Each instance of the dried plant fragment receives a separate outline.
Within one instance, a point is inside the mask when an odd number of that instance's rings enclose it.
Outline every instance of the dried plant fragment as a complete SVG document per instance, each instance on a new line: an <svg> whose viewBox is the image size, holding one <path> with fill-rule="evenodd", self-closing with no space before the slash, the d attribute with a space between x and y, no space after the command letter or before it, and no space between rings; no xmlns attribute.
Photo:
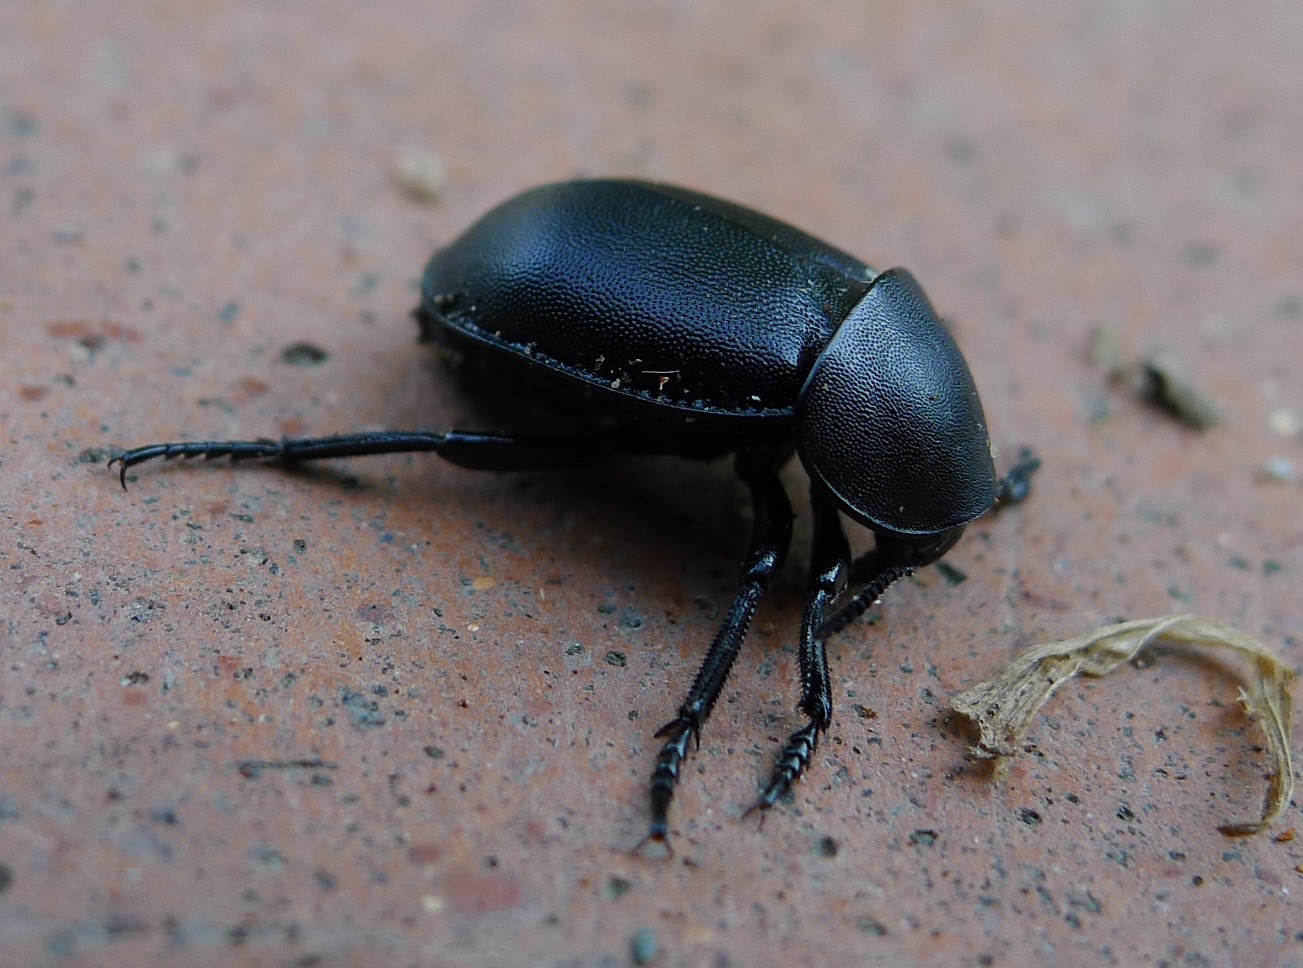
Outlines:
<svg viewBox="0 0 1303 968"><path fill-rule="evenodd" d="M1263 727L1274 768L1260 819L1223 824L1218 830L1231 837L1261 832L1277 820L1286 808L1294 789L1290 729L1292 672L1262 643L1214 620L1186 613L1104 626L1067 640L1034 646L1015 658L999 675L951 699L952 708L977 722L981 736L973 754L994 760L998 776L1018 752L1037 712L1061 684L1080 673L1100 677L1135 657L1145 646L1161 641L1182 646L1223 647L1253 659L1247 689L1241 688L1239 697L1248 715Z"/></svg>
<svg viewBox="0 0 1303 968"><path fill-rule="evenodd" d="M1087 359L1097 369L1104 373L1109 383L1126 387L1130 392L1156 406L1187 425L1201 431L1206 430L1222 421L1221 410L1200 381L1195 377L1185 359L1171 349L1155 348L1134 361L1125 356L1120 328L1109 324L1099 324L1092 330L1086 350ZM1099 404L1096 419L1103 419L1108 416L1106 404Z"/></svg>
<svg viewBox="0 0 1303 968"><path fill-rule="evenodd" d="M1154 403L1181 421L1198 430L1207 430L1220 421L1219 408L1192 375L1186 362L1170 350L1154 350L1141 361L1141 372L1143 379L1142 393Z"/></svg>

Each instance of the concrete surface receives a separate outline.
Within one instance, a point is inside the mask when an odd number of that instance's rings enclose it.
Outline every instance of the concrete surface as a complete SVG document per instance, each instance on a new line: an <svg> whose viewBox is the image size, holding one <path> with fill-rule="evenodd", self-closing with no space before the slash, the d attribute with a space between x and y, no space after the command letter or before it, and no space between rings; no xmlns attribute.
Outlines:
<svg viewBox="0 0 1303 968"><path fill-rule="evenodd" d="M1273 833L1231 842L1215 826L1258 809L1267 762L1221 662L1164 653L1113 678L1064 688L1005 783L993 785L945 701L1029 645L1115 619L1193 609L1259 635L1300 664L1303 302L1303 16L1295 0L1041 4L694 2L101 2L0 3L0 491L4 681L0 687L0 960L5 965L1058 965L1303 965L1303 855L1295 806ZM808 778L762 827L741 817L796 718L793 640L800 610L806 528L689 768L673 816L676 856L665 863L629 855L644 830L653 733L679 703L729 596L747 525L745 499L727 469L653 460L556 475L482 476L416 457L337 464L310 474L214 466L143 469L126 494L103 463L114 448L158 440L470 424L476 414L444 369L414 344L414 285L424 259L494 202L541 180L624 172L684 183L765 208L878 263L912 267L964 345L1006 460L1026 441L1046 459L1033 502L977 527L947 559L967 580L930 571L888 593L877 624L858 624L832 650L838 717ZM1183 357L1224 418L1203 434L1138 401L1088 360L1089 333L1098 324L1117 330L1127 359L1166 346ZM394 179L408 152L434 152L448 168L438 201L422 205Z"/></svg>

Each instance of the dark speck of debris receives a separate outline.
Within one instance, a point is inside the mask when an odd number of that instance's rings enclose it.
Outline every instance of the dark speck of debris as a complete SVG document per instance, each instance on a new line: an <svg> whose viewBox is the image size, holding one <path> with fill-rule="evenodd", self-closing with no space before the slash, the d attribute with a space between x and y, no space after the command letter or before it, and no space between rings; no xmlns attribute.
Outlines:
<svg viewBox="0 0 1303 968"><path fill-rule="evenodd" d="M606 894L609 899L616 899L622 896L632 889L632 884L628 879L613 875L608 880L606 887Z"/></svg>
<svg viewBox="0 0 1303 968"><path fill-rule="evenodd" d="M6 113L5 126L9 135L16 137L30 137L40 132L40 123L34 116L21 111L11 110Z"/></svg>
<svg viewBox="0 0 1303 968"><path fill-rule="evenodd" d="M627 658L624 653L617 651L612 651L605 654L605 661L610 665L622 668L627 665Z"/></svg>
<svg viewBox="0 0 1303 968"><path fill-rule="evenodd" d="M960 569L943 561L934 563L935 569L949 585L954 586L958 585L966 581L968 577L966 573Z"/></svg>
<svg viewBox="0 0 1303 968"><path fill-rule="evenodd" d="M1219 254L1216 246L1207 242L1192 242L1185 247L1184 256L1189 265L1199 268L1205 268L1213 265L1217 262Z"/></svg>
<svg viewBox="0 0 1303 968"><path fill-rule="evenodd" d="M1023 808L1018 811L1018 817L1020 821L1030 826L1036 826L1041 824L1042 820L1041 816L1035 809L1029 808Z"/></svg>
<svg viewBox="0 0 1303 968"><path fill-rule="evenodd" d="M248 855L250 860L266 868L278 870L283 868L286 864L286 857L282 852L274 848L265 846L258 846L249 850Z"/></svg>
<svg viewBox="0 0 1303 968"><path fill-rule="evenodd" d="M244 779L257 779L267 770L336 770L338 765L316 758L287 760L246 760L236 763L237 770Z"/></svg>
<svg viewBox="0 0 1303 968"><path fill-rule="evenodd" d="M148 682L150 678L147 672L140 671L133 671L126 676L123 680L123 685L142 685Z"/></svg>
<svg viewBox="0 0 1303 968"><path fill-rule="evenodd" d="M816 855L823 858L831 858L836 856L839 850L839 846L836 840L830 836L823 836L816 842L815 849Z"/></svg>
<svg viewBox="0 0 1303 968"><path fill-rule="evenodd" d="M935 830L927 829L919 829L911 832L909 836L909 842L914 845L927 846L933 846L938 838L938 834Z"/></svg>
<svg viewBox="0 0 1303 968"><path fill-rule="evenodd" d="M308 342L297 342L283 348L281 352L281 362L295 366L314 366L320 364L329 358L329 354L324 350Z"/></svg>
<svg viewBox="0 0 1303 968"><path fill-rule="evenodd" d="M353 295L356 297L363 297L371 294L377 287L379 283L379 276L373 273L363 273L358 279L354 289Z"/></svg>
<svg viewBox="0 0 1303 968"><path fill-rule="evenodd" d="M0 864L0 893L4 893L9 888L13 881L13 871L7 864Z"/></svg>
<svg viewBox="0 0 1303 968"><path fill-rule="evenodd" d="M340 700L352 717L355 723L360 726L376 726L384 724L386 718L379 710L379 704L376 700L368 699L365 694L352 690L344 689Z"/></svg>
<svg viewBox="0 0 1303 968"><path fill-rule="evenodd" d="M82 450L78 455L77 460L79 464L93 464L97 465L102 464L110 458L116 455L119 451L108 448L100 447L91 447Z"/></svg>
<svg viewBox="0 0 1303 968"><path fill-rule="evenodd" d="M14 194L12 203L10 207L10 216L17 217L22 215L29 209L35 198L35 191L29 187L24 186L18 189ZM19 168L26 167L20 164Z"/></svg>
<svg viewBox="0 0 1303 968"><path fill-rule="evenodd" d="M631 952L633 963L639 966L650 965L656 960L659 954L659 944L655 932L651 929L645 928L638 931L631 940Z"/></svg>

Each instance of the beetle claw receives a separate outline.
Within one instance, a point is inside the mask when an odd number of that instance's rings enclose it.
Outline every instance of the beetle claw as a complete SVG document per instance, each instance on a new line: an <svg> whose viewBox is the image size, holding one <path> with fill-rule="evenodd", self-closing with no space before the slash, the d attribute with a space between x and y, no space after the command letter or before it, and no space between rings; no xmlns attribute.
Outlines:
<svg viewBox="0 0 1303 968"><path fill-rule="evenodd" d="M659 860L666 860L674 857L674 851L665 825L653 823L652 828L632 849L630 853L636 856ZM649 846L653 844L657 845L664 855L659 857L651 857Z"/></svg>
<svg viewBox="0 0 1303 968"><path fill-rule="evenodd" d="M754 814L759 813L759 820L757 826L757 831L762 830L767 816L772 803L767 801L763 795L744 810L740 818L744 820Z"/></svg>

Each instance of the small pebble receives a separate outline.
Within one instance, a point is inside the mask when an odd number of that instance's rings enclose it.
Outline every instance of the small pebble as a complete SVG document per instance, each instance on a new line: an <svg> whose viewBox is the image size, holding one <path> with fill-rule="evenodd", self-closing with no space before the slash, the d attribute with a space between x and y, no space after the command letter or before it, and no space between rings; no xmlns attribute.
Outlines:
<svg viewBox="0 0 1303 968"><path fill-rule="evenodd" d="M1096 325L1091 332L1087 349L1087 355L1091 365L1105 372L1112 379L1119 375L1125 368L1125 363L1120 330L1115 326L1101 323Z"/></svg>
<svg viewBox="0 0 1303 968"><path fill-rule="evenodd" d="M79 243L84 240L84 231L81 227L73 225L60 225L55 227L52 233L52 237L55 242L61 244L74 244Z"/></svg>
<svg viewBox="0 0 1303 968"><path fill-rule="evenodd" d="M1286 484L1293 483L1297 479L1295 465L1291 459L1281 456L1277 456L1267 461L1259 470L1257 476L1260 481L1271 483L1279 483Z"/></svg>
<svg viewBox="0 0 1303 968"><path fill-rule="evenodd" d="M325 350L307 342L297 342L283 348L281 354L281 362L292 366L313 366L321 363L328 359L329 355Z"/></svg>
<svg viewBox="0 0 1303 968"><path fill-rule="evenodd" d="M449 182L446 164L439 155L426 149L411 148L402 152L396 161L395 176L398 185L408 196L421 203L431 204L438 200Z"/></svg>
<svg viewBox="0 0 1303 968"><path fill-rule="evenodd" d="M650 965L656 960L659 954L659 945L655 932L651 929L646 928L638 931L633 937L631 943L631 951L634 964L640 966Z"/></svg>
<svg viewBox="0 0 1303 968"><path fill-rule="evenodd" d="M1268 428L1276 436L1291 438L1303 436L1303 419L1296 412L1283 408L1276 408L1268 416Z"/></svg>

